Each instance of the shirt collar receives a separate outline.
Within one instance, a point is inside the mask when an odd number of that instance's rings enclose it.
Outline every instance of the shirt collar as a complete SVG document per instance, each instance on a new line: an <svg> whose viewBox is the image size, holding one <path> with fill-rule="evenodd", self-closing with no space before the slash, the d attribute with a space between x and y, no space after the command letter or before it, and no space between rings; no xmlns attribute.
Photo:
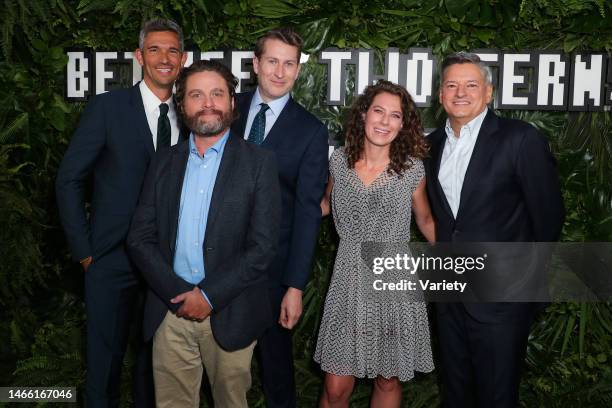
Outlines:
<svg viewBox="0 0 612 408"><path fill-rule="evenodd" d="M271 112L276 116L280 115L281 112L287 103L290 97L290 92L281 97L271 101L267 103ZM259 110L259 105L264 102L259 91L259 87L257 87L253 98L251 104L251 109L257 107L257 110Z"/></svg>
<svg viewBox="0 0 612 408"><path fill-rule="evenodd" d="M205 153L212 149L218 154L223 152L225 146L230 134L229 128L220 139L216 143L209 147ZM195 135L191 131L189 138L189 142L190 152L199 155L199 153L195 145Z"/></svg>
<svg viewBox="0 0 612 408"><path fill-rule="evenodd" d="M159 109L159 105L162 103L165 103L169 105L169 109L172 110L173 108L173 100L172 96L165 101L161 101L150 89L146 84L147 83L143 80L139 83L139 87L142 98L145 111L149 113L155 111L155 109Z"/></svg>
<svg viewBox="0 0 612 408"><path fill-rule="evenodd" d="M478 134L483 121L488 111L486 106L482 112L469 122L461 127L460 132L460 136L463 137L467 136L467 138L471 140L476 138ZM457 142L459 138L456 137L450 123L450 120L447 118L445 127L445 131L447 136L447 140L452 143Z"/></svg>

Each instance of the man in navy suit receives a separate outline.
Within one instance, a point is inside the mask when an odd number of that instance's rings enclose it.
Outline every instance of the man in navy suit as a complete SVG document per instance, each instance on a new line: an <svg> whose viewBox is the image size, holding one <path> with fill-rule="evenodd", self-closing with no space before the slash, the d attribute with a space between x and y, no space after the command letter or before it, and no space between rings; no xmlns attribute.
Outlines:
<svg viewBox="0 0 612 408"><path fill-rule="evenodd" d="M490 69L474 54L460 52L446 57L441 67L440 100L448 116L446 126L435 131L428 137L431 147L426 169L428 195L436 223L436 241L458 243L473 242L552 242L559 239L564 217L564 207L554 160L546 140L535 128L524 122L499 117L487 107L493 92ZM530 325L541 304L516 302L458 303L436 304L444 385L443 407L484 407L509 408L518 406L520 374L526 350ZM501 276L516 284L524 270L510 270L508 276ZM513 260L508 260L500 270L505 270Z"/></svg>
<svg viewBox="0 0 612 408"><path fill-rule="evenodd" d="M86 398L88 407L119 406L120 377L131 321L134 316L140 289L139 276L127 256L124 243L149 162L155 150L178 142L180 132L172 99L172 86L187 57L183 49L183 36L180 27L171 20L153 20L144 24L140 34L136 57L143 69L144 80L132 88L113 91L93 97L83 113L80 122L61 163L56 182L56 193L59 213L74 260L80 262L85 273L85 297L87 316L87 361ZM134 376L134 402L136 406L152 406L154 401L150 357L150 346L143 345L139 353ZM94 181L91 212L88 218L85 206L86 181L92 173Z"/></svg>
<svg viewBox="0 0 612 408"><path fill-rule="evenodd" d="M299 74L302 39L291 29L284 28L270 31L257 41L253 65L258 81L257 89L253 92L238 95L237 102L241 116L232 129L246 139L274 152L277 160L282 202L282 212L279 251L269 271L272 309L278 323L271 327L259 338L256 352L260 363L261 379L268 407L295 407L296 403L291 330L299 319L302 312L302 293L308 281L321 217L320 203L326 183L328 160L328 133L325 125L292 99L290 93Z"/></svg>

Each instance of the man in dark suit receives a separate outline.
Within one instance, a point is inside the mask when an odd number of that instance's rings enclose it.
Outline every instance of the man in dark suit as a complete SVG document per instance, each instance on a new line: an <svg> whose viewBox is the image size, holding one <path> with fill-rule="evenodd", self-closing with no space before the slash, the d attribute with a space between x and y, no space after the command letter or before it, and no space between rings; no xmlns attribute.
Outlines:
<svg viewBox="0 0 612 408"><path fill-rule="evenodd" d="M149 162L156 148L176 143L179 138L179 129L172 101L172 86L186 59L183 49L183 36L179 26L170 20L153 20L146 23L141 30L136 57L143 68L144 80L132 88L113 91L93 97L85 110L60 166L56 182L57 201L61 220L74 260L80 262L85 272L85 296L87 316L87 380L86 385L87 403L89 407L119 406L120 377L129 329L139 297L139 277L130 262L124 248L124 242ZM139 354L134 375L135 406L153 406L153 390L150 357L150 346L143 346ZM88 220L85 207L86 180L93 173L94 182L91 212Z"/></svg>
<svg viewBox="0 0 612 408"><path fill-rule="evenodd" d="M501 118L486 107L492 96L491 73L475 54L461 52L449 56L442 62L439 98L448 116L445 128L438 129L428 137L431 145L430 158L426 166L428 194L436 224L436 236L438 242L551 242L559 239L564 217L564 209L554 160L546 140L535 128L521 121ZM538 305L533 303L457 303L436 304L444 383L443 406L448 407L517 407L521 367L524 359L530 325Z"/></svg>
<svg viewBox="0 0 612 408"><path fill-rule="evenodd" d="M230 134L229 126L234 119L234 94L237 81L228 68L216 61L199 61L182 71L176 83L176 101L182 118L191 131L190 139L156 155L148 171L127 241L130 254L150 286L145 307L144 335L147 339L153 337L153 365L157 407L199 406L199 390L204 367L211 385L215 407L247 407L246 393L251 384L250 365L256 338L270 325L272 316L268 296L267 270L274 257L278 242L280 195L274 154Z"/></svg>
<svg viewBox="0 0 612 408"><path fill-rule="evenodd" d="M253 92L238 95L237 102L241 117L233 127L235 133L275 153L277 159L282 201L281 235L279 251L269 271L270 281L270 295L274 315L278 323L269 328L258 340L257 350L262 384L268 407L295 407L296 403L291 330L299 319L302 312L302 293L308 281L321 217L320 202L325 188L328 160L328 134L325 125L292 99L290 93L299 74L302 40L292 29L283 28L268 32L257 41L253 63L258 80L258 88Z"/></svg>

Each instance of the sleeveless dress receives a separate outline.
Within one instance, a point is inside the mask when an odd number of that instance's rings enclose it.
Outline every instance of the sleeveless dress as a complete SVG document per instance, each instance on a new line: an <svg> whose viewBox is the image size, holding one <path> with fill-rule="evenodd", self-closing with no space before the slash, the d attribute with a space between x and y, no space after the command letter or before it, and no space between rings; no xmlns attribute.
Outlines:
<svg viewBox="0 0 612 408"><path fill-rule="evenodd" d="M407 243L410 239L412 195L419 182L425 176L422 160L411 158L412 166L400 176L383 171L369 186L365 186L354 170L348 168L343 147L334 151L330 159L330 173L334 180L331 202L334 221L340 240L332 277L326 299L314 357L324 371L338 375L349 375L362 378L374 378L380 375L386 378L396 376L402 381L413 379L415 371L429 372L434 369L426 304L413 294L386 293L386 297L376 295L372 289L372 281L376 278L372 272L372 265L364 261L364 243Z"/></svg>

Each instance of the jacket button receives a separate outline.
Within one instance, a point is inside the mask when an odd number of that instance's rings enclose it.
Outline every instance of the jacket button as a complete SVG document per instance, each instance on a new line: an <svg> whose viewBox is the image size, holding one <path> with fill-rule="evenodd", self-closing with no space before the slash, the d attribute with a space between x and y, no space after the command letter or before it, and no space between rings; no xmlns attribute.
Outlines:
<svg viewBox="0 0 612 408"><path fill-rule="evenodd" d="M214 248L212 247L207 247L206 250L207 251L209 252L214 250Z"/></svg>

